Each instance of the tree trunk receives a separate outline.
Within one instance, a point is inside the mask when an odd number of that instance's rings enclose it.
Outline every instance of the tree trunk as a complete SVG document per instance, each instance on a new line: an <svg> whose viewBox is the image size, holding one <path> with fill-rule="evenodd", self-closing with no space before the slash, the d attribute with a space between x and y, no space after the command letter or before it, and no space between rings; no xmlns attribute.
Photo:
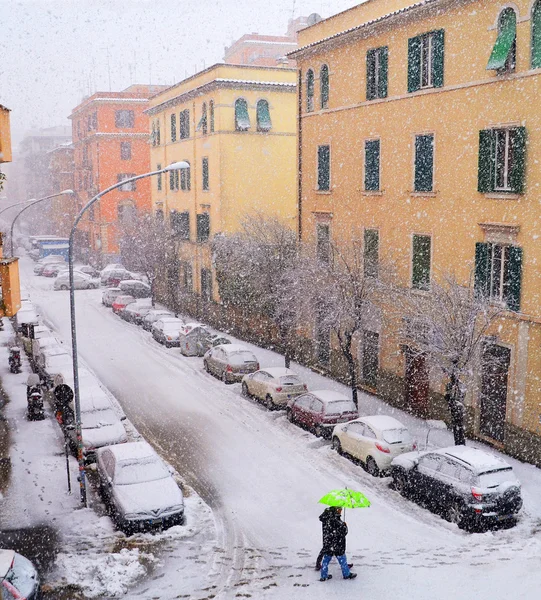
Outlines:
<svg viewBox="0 0 541 600"><path fill-rule="evenodd" d="M343 352L348 362L349 382L351 388L352 394L352 399L356 407L358 407L358 398L357 377L355 363L353 356L351 352L351 345L352 339L350 336L343 348Z"/></svg>
<svg viewBox="0 0 541 600"><path fill-rule="evenodd" d="M458 379L453 372L446 387L446 391L445 396L449 409L451 415L453 432L455 445L465 445L466 443L464 421L464 412L462 402L462 396Z"/></svg>
<svg viewBox="0 0 541 600"><path fill-rule="evenodd" d="M291 348L289 337L289 331L287 327L283 326L279 326L279 332L282 346L284 350L284 360L285 368L290 368L291 361L292 357Z"/></svg>

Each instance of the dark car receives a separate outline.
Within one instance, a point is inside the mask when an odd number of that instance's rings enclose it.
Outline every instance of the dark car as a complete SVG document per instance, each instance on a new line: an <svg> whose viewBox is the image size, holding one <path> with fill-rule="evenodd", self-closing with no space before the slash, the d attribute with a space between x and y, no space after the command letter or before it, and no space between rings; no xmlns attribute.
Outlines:
<svg viewBox="0 0 541 600"><path fill-rule="evenodd" d="M133 280L120 281L118 286L123 294L128 294L136 298L151 298L151 287L143 281L137 280L131 279Z"/></svg>
<svg viewBox="0 0 541 600"><path fill-rule="evenodd" d="M399 492L425 504L429 508L463 529L476 530L485 530L488 526L503 522L514 524L516 515L522 507L521 486L509 464L499 458L481 450L463 446L455 446L426 452L413 452L402 454L393 460L391 466L391 474L394 486Z"/></svg>
<svg viewBox="0 0 541 600"><path fill-rule="evenodd" d="M124 269L111 269L101 273L101 284L105 286L110 286L119 287L120 280L121 281L131 280L134 279L133 275L128 271Z"/></svg>
<svg viewBox="0 0 541 600"><path fill-rule="evenodd" d="M223 382L227 384L241 381L245 374L252 373L260 369L259 363L251 350L243 346L236 344L223 344L212 347L205 353L203 362L204 368L207 372L219 377Z"/></svg>
<svg viewBox="0 0 541 600"><path fill-rule="evenodd" d="M40 597L40 582L38 574L33 564L23 556L12 550L4 549L0 549L0 599L15 599L19 598L29 600L38 600Z"/></svg>
<svg viewBox="0 0 541 600"><path fill-rule="evenodd" d="M287 418L292 422L312 431L319 437L330 438L336 424L346 422L358 418L357 408L350 398L339 392L328 390L320 390L303 394L290 400L287 406Z"/></svg>

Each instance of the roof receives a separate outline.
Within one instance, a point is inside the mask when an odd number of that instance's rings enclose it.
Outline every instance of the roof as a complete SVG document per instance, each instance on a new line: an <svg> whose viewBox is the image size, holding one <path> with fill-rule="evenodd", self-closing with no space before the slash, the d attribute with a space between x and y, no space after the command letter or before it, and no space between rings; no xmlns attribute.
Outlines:
<svg viewBox="0 0 541 600"><path fill-rule="evenodd" d="M332 390L317 390L309 392L321 400L325 403L341 400L351 401L352 399L342 393Z"/></svg>
<svg viewBox="0 0 541 600"><path fill-rule="evenodd" d="M437 453L453 457L466 463L472 467L478 473L496 469L510 468L510 465L498 457L482 450L465 446L452 446L454 447L443 448L436 451Z"/></svg>
<svg viewBox="0 0 541 600"><path fill-rule="evenodd" d="M397 429L403 429L406 427L402 423L393 417L388 416L384 415L374 415L360 418L359 420L371 426L380 431L392 430Z"/></svg>
<svg viewBox="0 0 541 600"><path fill-rule="evenodd" d="M152 447L146 441L141 441L139 442L131 442L109 446L99 450L101 452L106 449L111 451L118 461L143 459L156 456L156 453Z"/></svg>
<svg viewBox="0 0 541 600"><path fill-rule="evenodd" d="M283 367L270 367L268 368L261 369L261 370L270 374L274 377L297 375L295 372L290 369Z"/></svg>
<svg viewBox="0 0 541 600"><path fill-rule="evenodd" d="M0 579L4 578L9 570L13 562L15 555L15 551L8 549L0 549Z"/></svg>

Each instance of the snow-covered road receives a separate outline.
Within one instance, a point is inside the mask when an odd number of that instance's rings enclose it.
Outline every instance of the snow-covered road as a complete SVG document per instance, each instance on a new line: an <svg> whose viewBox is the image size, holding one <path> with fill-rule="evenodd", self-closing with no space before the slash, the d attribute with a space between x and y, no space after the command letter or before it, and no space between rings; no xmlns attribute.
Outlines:
<svg viewBox="0 0 541 600"><path fill-rule="evenodd" d="M142 434L162 452L214 511L218 532L218 546L201 557L194 547L194 560L185 569L208 570L208 585L191 593L190 599L243 597L311 600L345 597L390 600L414 598L418 600L536 598L541 580L541 533L537 533L537 517L541 500L541 478L535 468L535 482L526 489L536 507L527 505L523 521L512 530L470 536L388 489L388 480L374 480L359 467L332 452L328 444L288 423L282 412L270 412L240 395L240 385L226 386L203 371L201 359L182 357L177 349L163 349L143 330L125 323L100 304L101 291L77 291L78 344L81 355L120 402L128 416ZM364 491L373 503L371 508L348 512L348 556L359 576L355 581L342 581L336 564L330 567L335 579L321 584L313 566L321 541L318 498L330 489L346 486ZM32 275L32 261L21 259L22 280L44 318L69 345L70 338L68 293L52 291L52 281ZM282 359L272 352L255 350L262 366L279 365ZM309 385L313 388L338 386L312 373ZM158 597L155 586L148 594L143 585L131 598Z"/></svg>

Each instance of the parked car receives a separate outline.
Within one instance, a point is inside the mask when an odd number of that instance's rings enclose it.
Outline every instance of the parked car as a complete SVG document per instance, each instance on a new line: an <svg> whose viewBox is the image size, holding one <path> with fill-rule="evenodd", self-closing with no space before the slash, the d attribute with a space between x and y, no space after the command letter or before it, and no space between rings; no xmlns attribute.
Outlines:
<svg viewBox="0 0 541 600"><path fill-rule="evenodd" d="M151 299L149 298L142 298L144 299L139 299L132 303L127 305L124 309L119 312L121 318L129 322L132 322L138 325L141 324L144 317L152 308Z"/></svg>
<svg viewBox="0 0 541 600"><path fill-rule="evenodd" d="M157 321L163 318L171 317L172 318L176 316L170 311L163 309L151 309L143 319L142 324L143 328L148 331L151 331L153 324Z"/></svg>
<svg viewBox="0 0 541 600"><path fill-rule="evenodd" d="M179 338L179 345L181 353L185 356L203 356L210 346L207 342L211 335L207 327L198 323L188 323L181 327Z"/></svg>
<svg viewBox="0 0 541 600"><path fill-rule="evenodd" d="M23 599L28 600L38 600L40 597L40 580L37 571L32 562L20 554L10 549L0 549L0 598L7 600Z"/></svg>
<svg viewBox="0 0 541 600"><path fill-rule="evenodd" d="M65 265L66 263L64 257L59 255L49 255L36 263L33 270L34 274L38 275L42 275L43 271L47 265L52 264L56 264Z"/></svg>
<svg viewBox="0 0 541 600"><path fill-rule="evenodd" d="M113 520L118 527L127 533L158 527L163 529L184 523L184 504L182 492L173 478L170 470L147 442L134 442L97 449L97 468L101 492L111 512Z"/></svg>
<svg viewBox="0 0 541 600"><path fill-rule="evenodd" d="M40 354L42 354L46 348L56 347L61 348L60 342L51 332L50 336L32 340L32 357L35 364L37 364Z"/></svg>
<svg viewBox="0 0 541 600"><path fill-rule="evenodd" d="M107 271L101 275L101 284L105 286L110 286L119 287L119 283L122 281L134 279L133 278L132 274L128 271L124 269L112 269Z"/></svg>
<svg viewBox="0 0 541 600"><path fill-rule="evenodd" d="M252 396L264 402L266 407L270 410L285 406L289 400L299 395L304 394L307 390L307 385L290 369L278 367L265 368L243 377L242 382L242 393L246 396Z"/></svg>
<svg viewBox="0 0 541 600"><path fill-rule="evenodd" d="M259 370L259 363L256 357L251 350L241 345L235 344L223 344L210 348L204 356L204 367L206 371L218 377L225 383L229 383L240 382L245 375Z"/></svg>
<svg viewBox="0 0 541 600"><path fill-rule="evenodd" d="M464 446L455 446L431 451L404 453L393 459L391 469L394 487L402 494L424 503L433 511L443 515L446 519L464 529L482 530L489 526L502 522L513 523L522 506L521 486L510 465L503 460L485 451Z"/></svg>
<svg viewBox="0 0 541 600"><path fill-rule="evenodd" d="M39 323L39 316L36 311L33 305L29 304L29 305L23 308L19 309L15 316L16 328L16 332L22 332L23 325L32 325L37 326Z"/></svg>
<svg viewBox="0 0 541 600"><path fill-rule="evenodd" d="M151 287L147 284L142 281L133 279L131 280L120 281L118 286L123 294L128 294L136 298L151 298Z"/></svg>
<svg viewBox="0 0 541 600"><path fill-rule="evenodd" d="M74 271L73 280L74 278L74 289L97 289L99 286L99 280L90 277L90 276L78 271ZM54 281L53 288L56 290L68 290L70 286L69 276L69 272L63 272L58 275Z"/></svg>
<svg viewBox="0 0 541 600"><path fill-rule="evenodd" d="M121 295L121 290L117 287L113 287L104 290L102 294L102 303L107 307L111 307L117 296Z"/></svg>
<svg viewBox="0 0 541 600"><path fill-rule="evenodd" d="M335 424L342 423L358 418L357 408L350 398L339 392L328 390L319 390L300 395L290 400L287 406L287 417L290 422L298 424L314 432L316 436L330 438Z"/></svg>
<svg viewBox="0 0 541 600"><path fill-rule="evenodd" d="M165 317L156 321L152 326L152 334L155 340L167 347L178 347L179 343L179 336L180 328L185 324L181 319L174 317Z"/></svg>
<svg viewBox="0 0 541 600"><path fill-rule="evenodd" d="M102 276L109 271L114 270L125 270L124 266L122 264L118 263L109 263L101 270L100 275L101 276Z"/></svg>
<svg viewBox="0 0 541 600"><path fill-rule="evenodd" d="M97 278L100 279L101 277L101 273L95 268L89 265L82 265L75 267L78 271L86 274L93 278Z"/></svg>
<svg viewBox="0 0 541 600"><path fill-rule="evenodd" d="M59 263L61 262L52 262L54 263L49 263L45 265L41 275L45 277L56 277L59 272L66 269L66 262Z"/></svg>
<svg viewBox="0 0 541 600"><path fill-rule="evenodd" d="M393 417L380 415L362 417L353 421L335 426L332 435L332 447L339 453L344 453L361 462L369 473L376 477L390 470L392 460L400 454L413 451L417 446L408 430L403 424Z"/></svg>
<svg viewBox="0 0 541 600"><path fill-rule="evenodd" d="M39 356L36 366L44 385L49 388L55 387L58 383L57 376L67 369L73 369L72 357L64 351L63 347L59 349L63 351L55 354L45 354L42 352ZM51 352L53 348L45 349L46 352Z"/></svg>
<svg viewBox="0 0 541 600"><path fill-rule="evenodd" d="M115 314L117 314L122 310L128 305L136 301L133 296L121 294L117 296L112 304L112 309Z"/></svg>

